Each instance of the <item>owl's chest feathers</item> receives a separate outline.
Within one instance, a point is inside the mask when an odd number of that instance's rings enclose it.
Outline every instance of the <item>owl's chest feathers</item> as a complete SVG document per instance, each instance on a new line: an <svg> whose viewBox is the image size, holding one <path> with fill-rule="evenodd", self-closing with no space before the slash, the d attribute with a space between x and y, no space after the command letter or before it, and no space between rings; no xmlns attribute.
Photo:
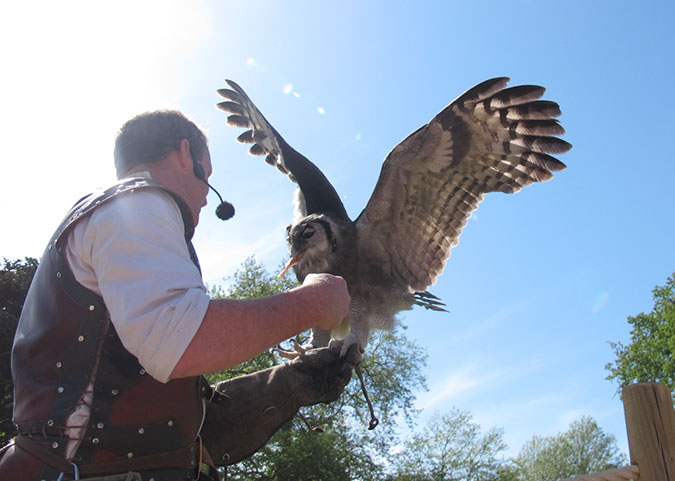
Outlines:
<svg viewBox="0 0 675 481"><path fill-rule="evenodd" d="M391 317L403 310L409 310L412 304L409 299L409 294L406 286L399 285L392 281L392 278L383 274L380 270L372 267L359 275L360 281L354 290L349 292L351 296L361 299L369 306L369 310L380 315Z"/></svg>
<svg viewBox="0 0 675 481"><path fill-rule="evenodd" d="M349 291L352 298L352 303L357 303L360 307L362 316L372 328L387 329L392 327L394 317L399 311L409 309L411 304L408 299L407 286L397 285L391 275L386 273L382 268L387 263L372 262L372 258L366 256L361 259L357 259L356 282L350 287Z"/></svg>
<svg viewBox="0 0 675 481"><path fill-rule="evenodd" d="M390 327L393 317L400 311L410 309L412 303L407 285L399 285L392 276L383 271L383 266L388 266L389 262L374 262L372 253L361 253L356 243L350 246L342 244L333 252L305 252L301 262L293 266L300 282L310 273L326 273L343 277L347 283L353 306L359 306L358 310L350 312L350 318L357 317L365 321L373 327L386 328Z"/></svg>

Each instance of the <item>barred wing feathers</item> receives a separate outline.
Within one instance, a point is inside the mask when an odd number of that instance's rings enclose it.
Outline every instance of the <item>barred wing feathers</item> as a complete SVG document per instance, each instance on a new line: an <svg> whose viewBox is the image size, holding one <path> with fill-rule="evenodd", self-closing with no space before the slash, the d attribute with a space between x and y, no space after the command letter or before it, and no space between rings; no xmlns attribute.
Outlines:
<svg viewBox="0 0 675 481"><path fill-rule="evenodd" d="M392 277L416 291L423 291L433 284L443 270L452 248L458 244L460 235L469 218L486 193L495 191L514 193L531 183L551 180L554 171L564 170L565 165L550 155L566 152L572 145L554 136L564 134L564 130L555 118L561 113L557 103L539 100L546 89L538 86L523 86L505 88L509 78L496 78L477 85L456 99L429 122L397 145L385 159L377 185L365 209L356 221L361 258L388 260Z"/></svg>

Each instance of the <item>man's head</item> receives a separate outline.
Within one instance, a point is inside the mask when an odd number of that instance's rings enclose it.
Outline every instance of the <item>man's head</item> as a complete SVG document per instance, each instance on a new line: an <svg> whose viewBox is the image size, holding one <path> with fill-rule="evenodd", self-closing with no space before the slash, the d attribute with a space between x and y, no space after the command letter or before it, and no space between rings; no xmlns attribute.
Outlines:
<svg viewBox="0 0 675 481"><path fill-rule="evenodd" d="M189 141L191 154L195 160L199 160L208 149L207 138L200 128L179 111L169 110L161 110L141 114L127 121L120 130L115 141L114 159L118 178L122 178L129 172L139 166L145 167L161 161L170 151L179 150L180 141L184 139Z"/></svg>
<svg viewBox="0 0 675 481"><path fill-rule="evenodd" d="M114 158L118 179L142 171L149 171L154 179L181 196L191 209L196 226L201 208L205 205L208 188L206 182L212 171L206 135L195 124L178 111L164 110L141 114L126 122L120 130L115 142ZM202 169L203 179L198 178L194 173L198 168Z"/></svg>

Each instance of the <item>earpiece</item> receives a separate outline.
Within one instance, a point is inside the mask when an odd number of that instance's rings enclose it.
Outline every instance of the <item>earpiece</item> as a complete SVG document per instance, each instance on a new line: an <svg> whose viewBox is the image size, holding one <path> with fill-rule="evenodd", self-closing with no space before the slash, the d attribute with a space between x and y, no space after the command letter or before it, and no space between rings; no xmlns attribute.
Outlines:
<svg viewBox="0 0 675 481"><path fill-rule="evenodd" d="M223 220L227 220L233 217L235 212L234 206L231 203L224 201L222 197L214 187L210 185L206 178L204 170L202 165L197 162L193 156L193 167L194 173L197 178L205 183L209 188L215 192L221 202L218 206L216 210L216 215L219 219Z"/></svg>
<svg viewBox="0 0 675 481"><path fill-rule="evenodd" d="M195 175L198 179L206 182L206 178L204 170L202 165L195 160L193 158L193 170Z"/></svg>

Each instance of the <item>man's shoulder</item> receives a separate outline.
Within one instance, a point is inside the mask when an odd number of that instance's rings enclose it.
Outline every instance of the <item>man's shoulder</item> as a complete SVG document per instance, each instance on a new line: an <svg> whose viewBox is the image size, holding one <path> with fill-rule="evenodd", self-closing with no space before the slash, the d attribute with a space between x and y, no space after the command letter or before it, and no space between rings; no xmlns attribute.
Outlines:
<svg viewBox="0 0 675 481"><path fill-rule="evenodd" d="M129 177L120 180L108 187L99 189L88 195L79 202L81 209L86 210L91 207L125 197L130 194L148 194L135 197L138 198L148 198L153 196L171 198L167 189L158 182L149 177L141 176L139 177Z"/></svg>
<svg viewBox="0 0 675 481"><path fill-rule="evenodd" d="M165 217L173 221L181 219L181 212L177 202L168 190L157 182L149 178L139 177L124 179L106 188L100 189L80 199L73 207L64 219L56 237L56 242L64 238L71 229L80 224L116 223L138 219L150 214L154 216Z"/></svg>
<svg viewBox="0 0 675 481"><path fill-rule="evenodd" d="M97 208L93 209L93 216L104 218L111 215L116 217L127 218L141 217L148 214L171 217L180 220L181 216L179 207L175 199L167 190L157 183L151 184L147 184L143 183L132 188L124 190L102 200Z"/></svg>

